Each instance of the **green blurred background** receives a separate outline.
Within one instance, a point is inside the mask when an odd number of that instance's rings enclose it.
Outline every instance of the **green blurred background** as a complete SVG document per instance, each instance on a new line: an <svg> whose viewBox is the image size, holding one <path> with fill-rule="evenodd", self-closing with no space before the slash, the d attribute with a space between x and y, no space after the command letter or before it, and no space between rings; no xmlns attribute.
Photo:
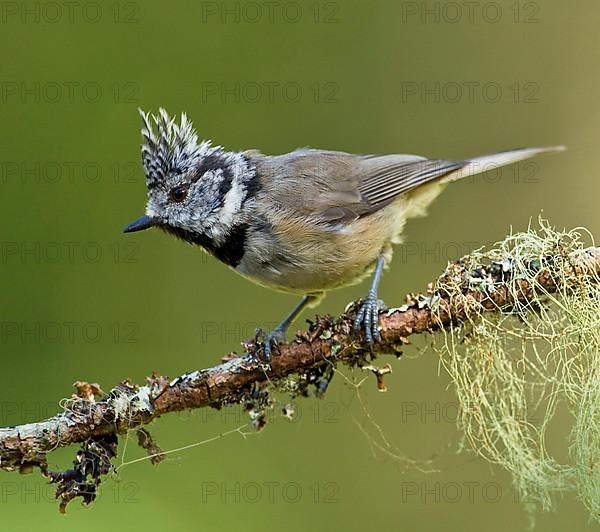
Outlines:
<svg viewBox="0 0 600 532"><path fill-rule="evenodd" d="M374 1L249 3L161 1L113 3L3 2L0 26L1 79L0 110L2 321L2 425L25 423L54 413L76 379L100 383L106 390L127 376L139 383L154 370L170 376L215 363L261 324L274 324L295 302L295 298L256 287L196 250L156 232L122 236L121 228L144 211L145 187L139 163L140 123L136 108L187 111L203 136L232 149L258 148L266 153L282 153L302 145L364 153L406 152L445 158L461 158L518 146L567 144L569 151L451 186L430 210L429 217L409 223L406 248L398 250L390 273L383 280L381 294L389 304L400 304L405 292L421 290L453 259L475 247L501 238L512 228L523 229L542 212L557 227L583 226L600 235L595 197L600 193L596 165L600 104L598 100L598 2L482 2L470 9L466 3ZM504 472L467 453L456 454L462 440L455 426L455 397L426 340L410 347L387 380L389 393L379 394L371 377L357 394L354 384L365 376L342 368L324 399L299 400L294 422L276 415L263 431L245 439L237 434L173 454L157 468L144 461L120 468L119 477L106 480L99 501L87 509L72 503L67 516L60 516L42 477L0 473L3 530L120 530L132 525L147 530L270 530L365 530L524 530L529 521ZM167 416L150 428L165 451L196 443L246 423L247 417L235 410ZM539 530L591 529L586 512L573 495L557 498L557 513L538 515ZM367 289L364 285L330 294L318 311L336 313ZM49 455L50 469L67 468L76 450L72 448ZM117 463L142 457L133 440L122 447ZM406 464L401 457L430 462L428 474Z"/></svg>

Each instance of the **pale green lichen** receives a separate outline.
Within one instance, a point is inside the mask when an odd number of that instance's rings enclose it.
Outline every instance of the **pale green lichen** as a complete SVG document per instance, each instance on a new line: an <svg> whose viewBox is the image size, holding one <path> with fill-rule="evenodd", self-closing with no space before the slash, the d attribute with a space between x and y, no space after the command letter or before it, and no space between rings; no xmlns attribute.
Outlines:
<svg viewBox="0 0 600 532"><path fill-rule="evenodd" d="M471 448L486 460L500 465L510 472L515 487L525 500L532 501L545 510L553 509L556 494L574 491L589 510L593 519L600 521L600 280L578 275L572 265L573 254L584 249L583 235L589 238L585 229L558 233L541 220L539 229L511 235L490 250L475 252L463 260L467 268L496 261L507 265L511 278L533 281L539 267L549 268L560 281L558 292L551 294L541 291L534 302L519 302L509 310L491 313L470 308L469 320L444 332L442 345L438 347L443 364L454 382L460 406L458 424ZM472 289L493 290L493 286L477 287ZM435 287L450 292L457 287ZM565 436L570 444L561 450Z"/></svg>

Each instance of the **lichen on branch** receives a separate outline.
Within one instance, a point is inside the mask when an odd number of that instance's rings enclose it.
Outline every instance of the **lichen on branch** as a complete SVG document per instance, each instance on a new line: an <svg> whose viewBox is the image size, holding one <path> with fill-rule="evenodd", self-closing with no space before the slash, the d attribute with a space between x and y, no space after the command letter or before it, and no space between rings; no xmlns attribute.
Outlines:
<svg viewBox="0 0 600 532"><path fill-rule="evenodd" d="M600 455L600 371L598 322L600 314L600 247L584 248L578 232L557 233L542 222L540 230L511 235L489 251L478 251L453 263L420 295L410 294L403 305L380 312L381 341L374 351L351 329L357 304L350 305L340 317L318 316L291 341L281 344L268 369L260 362L263 346L261 337L246 342L244 355L227 354L221 364L171 379L154 373L141 387L125 380L105 395L98 386L78 381L76 394L63 403L63 412L51 418L25 425L0 429L0 469L25 472L37 467L58 486L57 495L61 500L61 511L76 496L90 503L116 452L116 438L133 430L137 433L139 443L157 463L162 452L144 427L159 417L174 412L198 408L219 408L233 404L243 404L257 428L261 428L271 403L270 394L277 386L294 381L294 396L325 394L337 363L372 371L382 392L389 381L390 366L376 367L373 360L384 354L400 355L410 336L442 330L441 358L455 385L460 405L459 424L472 448L482 456L509 469L519 490L532 494L548 509L550 493L575 488L596 519L599 515ZM525 417L524 407L533 399L546 406L544 421L548 421L560 396L565 398L575 414L576 424L572 432L574 465L561 465L549 458L544 448L545 425L538 427ZM46 455L53 450L70 444L81 444L73 469L61 472L48 472ZM531 356L524 358L527 349L533 349ZM541 344L548 348L543 354Z"/></svg>

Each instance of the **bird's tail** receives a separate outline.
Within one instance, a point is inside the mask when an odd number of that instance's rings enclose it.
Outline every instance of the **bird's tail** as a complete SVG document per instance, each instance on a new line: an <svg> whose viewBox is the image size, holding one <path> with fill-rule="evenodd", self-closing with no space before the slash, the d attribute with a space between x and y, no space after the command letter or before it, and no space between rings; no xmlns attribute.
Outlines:
<svg viewBox="0 0 600 532"><path fill-rule="evenodd" d="M543 153L552 152L560 152L566 149L564 146L553 146L551 147L543 147L515 149L477 157L464 161L465 165L458 169L447 174L442 178L441 182L450 182L485 172L495 170L496 168L510 164L536 156Z"/></svg>

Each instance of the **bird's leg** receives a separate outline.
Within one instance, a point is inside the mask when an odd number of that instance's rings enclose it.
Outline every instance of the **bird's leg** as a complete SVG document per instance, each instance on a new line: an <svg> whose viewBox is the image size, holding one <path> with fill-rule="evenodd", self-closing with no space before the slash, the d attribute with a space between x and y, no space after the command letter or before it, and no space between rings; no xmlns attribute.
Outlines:
<svg viewBox="0 0 600 532"><path fill-rule="evenodd" d="M377 293L379 284L385 264L383 254L377 258L376 265L371 287L355 318L354 327L356 331L363 329L365 334L366 339L369 344L373 344L374 341L379 341L380 335L378 328L379 318L378 311L383 306L383 302L379 301Z"/></svg>
<svg viewBox="0 0 600 532"><path fill-rule="evenodd" d="M272 349L275 346L280 342L285 341L285 332L296 318L308 304L318 299L319 295L305 294L302 299L284 320L270 333L266 335L264 344L264 354L265 362L269 363L271 359Z"/></svg>

